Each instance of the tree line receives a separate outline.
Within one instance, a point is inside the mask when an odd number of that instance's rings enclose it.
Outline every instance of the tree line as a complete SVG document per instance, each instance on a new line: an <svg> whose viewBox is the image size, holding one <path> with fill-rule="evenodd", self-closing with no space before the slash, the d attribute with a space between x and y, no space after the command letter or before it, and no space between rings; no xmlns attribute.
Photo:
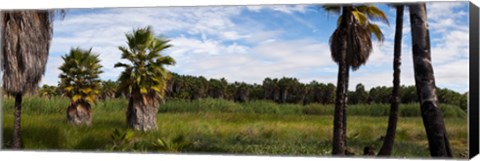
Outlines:
<svg viewBox="0 0 480 161"><path fill-rule="evenodd" d="M173 99L196 100L206 98L223 99L238 102L244 102L252 100L269 100L278 103L311 104L309 103L329 104L333 104L335 100L335 96L336 86L331 83L320 83L316 81L312 81L309 83L302 83L296 78L287 77L277 78L265 78L262 84L239 82L229 82L224 78L217 79L213 78L208 79L202 76L180 75L176 73L172 73L172 77L168 82L166 93L166 99ZM374 87L367 91L362 83L355 85L355 90L348 92L348 104L389 104L392 97L392 87L380 86ZM467 93L462 94L446 88L437 88L437 94L440 103L447 104L456 105L466 111L467 107ZM116 81L107 80L101 81L99 99L121 98L125 98L129 95L117 91L118 85ZM418 103L418 96L414 85L405 86L403 84L400 88L400 103ZM57 96L62 96L62 92L58 87L50 85L44 85L38 89L37 95L46 98Z"/></svg>

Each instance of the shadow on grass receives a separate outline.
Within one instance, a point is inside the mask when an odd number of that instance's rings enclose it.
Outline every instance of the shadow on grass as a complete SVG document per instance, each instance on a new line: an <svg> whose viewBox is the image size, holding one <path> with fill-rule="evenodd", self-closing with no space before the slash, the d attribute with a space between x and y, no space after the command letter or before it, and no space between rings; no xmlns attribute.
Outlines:
<svg viewBox="0 0 480 161"><path fill-rule="evenodd" d="M98 120L94 120L92 124L92 126L95 126L95 128L115 129L116 128L127 128L125 121L121 120L104 119L100 119Z"/></svg>
<svg viewBox="0 0 480 161"><path fill-rule="evenodd" d="M50 150L59 149L63 149L63 143L65 143L66 139L65 135L63 135L58 127L22 127L21 132L22 145L25 150L34 149L36 150L41 149ZM11 149L11 144L13 129L10 127L5 127L3 130L3 148L7 149Z"/></svg>
<svg viewBox="0 0 480 161"><path fill-rule="evenodd" d="M104 139L106 138L101 138L90 135L89 135L80 140L78 144L73 147L76 150L96 151L105 151L105 146L110 143L110 140Z"/></svg>

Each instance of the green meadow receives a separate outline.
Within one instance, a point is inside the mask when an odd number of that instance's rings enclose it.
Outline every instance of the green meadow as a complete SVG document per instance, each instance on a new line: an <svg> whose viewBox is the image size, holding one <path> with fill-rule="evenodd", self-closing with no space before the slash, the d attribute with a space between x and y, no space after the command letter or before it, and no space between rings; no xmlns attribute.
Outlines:
<svg viewBox="0 0 480 161"><path fill-rule="evenodd" d="M205 99L192 101L184 100L169 100L164 104L160 105L157 117L158 130L150 132L135 132L127 128L125 114L128 103L127 99L119 99L99 100L93 108L93 120L91 126L74 126L67 123L66 118L66 109L69 104L69 99L57 97L50 99L34 97L24 97L23 105L21 131L25 150L78 151L163 153L229 154L258 155L330 156L333 122L333 105L311 104L307 105L291 104L279 104L268 101L253 101L245 103L237 103L225 100ZM347 112L347 145L357 156L361 156L364 146L372 146L378 151L382 143L382 136L386 133L389 109L389 104L364 105L349 105ZM393 157L412 158L429 157L428 144L418 104L401 104L400 109L400 114L393 153ZM442 104L448 136L455 158L466 158L468 146L467 114L457 106ZM3 98L2 103L3 111L3 146L8 149L11 143L11 139L13 123L13 106L14 100L10 98Z"/></svg>

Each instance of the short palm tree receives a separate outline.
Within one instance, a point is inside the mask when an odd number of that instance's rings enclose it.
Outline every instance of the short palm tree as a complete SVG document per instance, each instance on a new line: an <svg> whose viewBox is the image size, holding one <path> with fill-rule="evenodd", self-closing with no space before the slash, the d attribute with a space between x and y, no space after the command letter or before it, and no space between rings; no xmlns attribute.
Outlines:
<svg viewBox="0 0 480 161"><path fill-rule="evenodd" d="M132 64L118 63L114 66L126 68L121 74L119 78L119 90L125 92L130 93L129 99L129 103L127 111L127 125L136 130L148 131L157 128L156 119L156 115L158 110L159 102L165 99L165 91L167 87L167 81L171 78L171 74L165 69L164 65L174 65L175 63L174 59L168 56L164 56L159 53L170 47L169 41L161 37L155 37L151 27L136 29L131 33L127 33L126 35L128 47L119 47L119 49L122 53L122 59L128 60Z"/></svg>
<svg viewBox="0 0 480 161"><path fill-rule="evenodd" d="M52 97L57 96L57 88L55 86L45 85L47 84L43 85L38 91L38 95L41 97L44 97L50 99Z"/></svg>
<svg viewBox="0 0 480 161"><path fill-rule="evenodd" d="M373 5L349 5L337 6L327 5L323 7L325 10L341 14L338 21L338 26L330 38L330 47L332 59L339 65L339 69L337 81L336 99L334 116L333 145L332 154L337 155L344 155L346 148L346 112L349 72L350 66L353 71L357 70L361 65L365 64L372 50L372 42L371 35L373 34L379 41L383 41L383 35L378 25L369 20L381 20L384 22L388 23L388 20L385 14L379 9Z"/></svg>
<svg viewBox="0 0 480 161"><path fill-rule="evenodd" d="M100 83L99 74L102 73L100 62L98 55L92 53L92 49L86 50L75 48L71 49L70 53L62 57L64 63L59 68L62 72L59 76L60 80L59 87L62 91L63 95L71 99L71 103L67 109L67 119L69 123L77 125L83 125L81 124L90 125L91 123L91 114L92 112L91 107L95 102L100 93Z"/></svg>
<svg viewBox="0 0 480 161"><path fill-rule="evenodd" d="M101 86L101 98L104 99L114 98L116 93L116 91L118 87L116 82L109 80L105 81L102 81Z"/></svg>
<svg viewBox="0 0 480 161"><path fill-rule="evenodd" d="M12 146L13 149L18 149L22 147L21 140L21 106L23 94L36 89L45 71L53 29L53 18L54 12L35 10L26 10L24 11L1 11L0 16L1 32L2 62L1 68L3 72L3 87L8 94L15 97L14 123L13 127Z"/></svg>

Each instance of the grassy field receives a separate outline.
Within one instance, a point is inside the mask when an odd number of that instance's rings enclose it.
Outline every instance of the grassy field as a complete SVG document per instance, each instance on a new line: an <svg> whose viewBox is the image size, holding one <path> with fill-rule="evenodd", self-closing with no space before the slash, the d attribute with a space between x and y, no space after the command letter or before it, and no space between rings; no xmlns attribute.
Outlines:
<svg viewBox="0 0 480 161"><path fill-rule="evenodd" d="M56 98L48 101L38 98L25 98L24 109L22 116L22 135L25 149L32 150L56 150L156 152L215 153L267 155L297 155L320 156L330 155L333 120L333 105L279 105L271 102L257 101L241 104L220 100L207 99L199 101L188 101L172 100L161 106L158 116L158 131L145 133L129 131L126 127L125 114L127 101L118 99L98 102L94 107L93 120L92 126L84 127L77 127L69 125L66 121L65 110L69 102L65 99ZM364 146L374 146L378 152L382 142L379 138L384 135L387 125L388 105L350 105L348 111L348 122L347 145L357 154L361 154ZM398 125L396 141L393 156L400 157L416 158L429 156L428 144L417 104L409 104L400 106L401 114ZM445 112L447 130L455 158L464 158L467 150L467 120L464 112L455 106L441 105ZM2 102L3 109L4 145L8 148L10 144L13 122L13 100L5 98Z"/></svg>

